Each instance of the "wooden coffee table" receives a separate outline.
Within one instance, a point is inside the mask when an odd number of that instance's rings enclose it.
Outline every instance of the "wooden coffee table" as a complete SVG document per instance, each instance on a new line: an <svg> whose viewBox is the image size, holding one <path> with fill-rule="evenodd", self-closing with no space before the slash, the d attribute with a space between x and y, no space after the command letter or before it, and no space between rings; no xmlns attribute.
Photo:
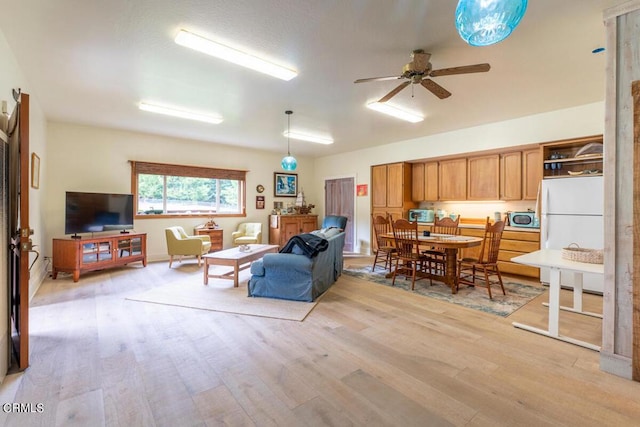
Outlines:
<svg viewBox="0 0 640 427"><path fill-rule="evenodd" d="M238 287L238 282L239 272L249 267L251 262L261 258L267 253L277 253L279 245L255 244L251 244L249 252L241 252L237 246L233 248L203 255L204 262L204 284L208 285L208 278L216 278L234 280L234 287ZM210 265L227 266L233 267L233 270L221 275L209 275L208 270Z"/></svg>

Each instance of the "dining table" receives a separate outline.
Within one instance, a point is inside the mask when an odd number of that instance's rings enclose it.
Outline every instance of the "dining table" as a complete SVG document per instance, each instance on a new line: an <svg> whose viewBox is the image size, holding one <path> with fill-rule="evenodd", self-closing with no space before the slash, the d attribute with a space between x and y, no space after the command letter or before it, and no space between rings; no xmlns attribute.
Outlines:
<svg viewBox="0 0 640 427"><path fill-rule="evenodd" d="M436 280L440 280L450 287L452 294L456 294L458 289L458 279L457 268L458 250L478 246L482 243L483 239L478 237L431 233L427 236L418 233L417 240L420 247L444 249L445 253L446 265L444 275L438 275L431 272L420 272L421 275L426 275ZM394 239L393 233L387 233L383 236L393 242ZM394 273L393 269L386 277L392 277Z"/></svg>

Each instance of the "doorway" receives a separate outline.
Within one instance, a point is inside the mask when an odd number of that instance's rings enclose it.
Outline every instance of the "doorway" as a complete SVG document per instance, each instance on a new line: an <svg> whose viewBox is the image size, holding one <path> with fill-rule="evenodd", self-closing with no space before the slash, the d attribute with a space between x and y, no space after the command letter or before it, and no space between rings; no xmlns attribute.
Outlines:
<svg viewBox="0 0 640 427"><path fill-rule="evenodd" d="M325 216L330 215L337 215L347 217L347 222L345 240L344 252L353 252L355 238L354 234L355 226L353 220L354 216L355 184L355 177L344 178L330 179L325 180Z"/></svg>

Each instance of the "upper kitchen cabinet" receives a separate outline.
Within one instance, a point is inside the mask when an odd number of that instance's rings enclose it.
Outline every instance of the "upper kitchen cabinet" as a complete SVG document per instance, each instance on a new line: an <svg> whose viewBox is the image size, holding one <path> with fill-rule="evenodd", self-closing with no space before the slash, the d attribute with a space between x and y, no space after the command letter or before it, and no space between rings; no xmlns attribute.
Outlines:
<svg viewBox="0 0 640 427"><path fill-rule="evenodd" d="M500 200L521 200L523 192L523 153L519 151L515 152L507 153L500 155Z"/></svg>
<svg viewBox="0 0 640 427"><path fill-rule="evenodd" d="M412 199L412 164L402 162L398 163L372 166L371 170L372 194L372 214L384 214L387 212L391 214L396 218L400 216L405 217L408 209L416 207L416 203Z"/></svg>
<svg viewBox="0 0 640 427"><path fill-rule="evenodd" d="M603 135L597 135L588 137L564 140L546 143L542 144L543 166L543 179L564 178L576 176L597 176L603 174Z"/></svg>
<svg viewBox="0 0 640 427"><path fill-rule="evenodd" d="M467 200L496 200L500 199L499 187L500 177L500 155L488 155L468 158L467 165L468 169L467 174Z"/></svg>
<svg viewBox="0 0 640 427"><path fill-rule="evenodd" d="M412 166L412 201L418 202L426 200L424 192L425 184L425 175L424 177L425 163L413 163Z"/></svg>
<svg viewBox="0 0 640 427"><path fill-rule="evenodd" d="M371 171L371 200L373 208L385 208L387 205L387 165L379 165L375 166L372 166Z"/></svg>
<svg viewBox="0 0 640 427"><path fill-rule="evenodd" d="M541 149L538 148L522 151L522 199L527 200L536 200L538 195L538 191L542 177L542 172Z"/></svg>
<svg viewBox="0 0 640 427"><path fill-rule="evenodd" d="M425 189L424 189L426 201L437 201L439 198L439 169L438 162L427 162L425 164L424 177L425 175L424 183Z"/></svg>
<svg viewBox="0 0 640 427"><path fill-rule="evenodd" d="M425 201L438 201L438 162L427 162L425 163L416 163L412 164L412 200L416 202Z"/></svg>
<svg viewBox="0 0 640 427"><path fill-rule="evenodd" d="M456 158L458 159L444 160L439 162L438 186L439 190L439 200L444 201L459 201L467 199L467 158Z"/></svg>

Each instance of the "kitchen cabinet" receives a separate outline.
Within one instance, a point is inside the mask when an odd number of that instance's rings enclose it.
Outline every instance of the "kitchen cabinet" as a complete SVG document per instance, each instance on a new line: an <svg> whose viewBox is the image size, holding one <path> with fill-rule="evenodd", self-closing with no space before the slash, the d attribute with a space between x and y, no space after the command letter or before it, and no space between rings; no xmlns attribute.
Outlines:
<svg viewBox="0 0 640 427"><path fill-rule="evenodd" d="M566 178L577 176L601 176L603 173L603 154L601 149L598 153L590 153L584 154L579 151L588 144L603 144L603 135L597 135L588 137L564 140L546 143L542 144L543 168L543 179Z"/></svg>
<svg viewBox="0 0 640 427"><path fill-rule="evenodd" d="M522 163L523 153L519 151L515 152L507 153L500 155L500 200L522 200L523 178L523 170Z"/></svg>
<svg viewBox="0 0 640 427"><path fill-rule="evenodd" d="M542 177L542 172L541 149L536 147L536 149L526 150L522 152L522 200L536 200L538 195L538 191Z"/></svg>
<svg viewBox="0 0 640 427"><path fill-rule="evenodd" d="M406 218L409 209L417 207L417 203L412 200L412 164L401 162L399 163L371 166L372 198L372 214L385 216L388 212L395 219L402 217Z"/></svg>
<svg viewBox="0 0 640 427"><path fill-rule="evenodd" d="M439 178L438 174L439 168L438 162L425 162L424 177L424 201L437 201L439 198Z"/></svg>
<svg viewBox="0 0 640 427"><path fill-rule="evenodd" d="M501 273L505 273L525 276L539 279L540 273L538 268L511 262L511 258L521 255L533 252L540 249L540 235L539 230L524 231L504 230L501 240L498 257L498 267ZM478 237L482 238L484 235L484 228L475 227L469 228L460 226L461 235ZM476 247L463 249L461 256L475 258L479 256L480 246Z"/></svg>
<svg viewBox="0 0 640 427"><path fill-rule="evenodd" d="M466 200L496 200L500 199L500 156L498 154L472 157L467 158L467 196Z"/></svg>
<svg viewBox="0 0 640 427"><path fill-rule="evenodd" d="M439 193L438 190L438 162L434 161L435 162L416 163L412 164L412 200L416 202L427 201L437 201Z"/></svg>
<svg viewBox="0 0 640 427"><path fill-rule="evenodd" d="M296 235L313 231L318 229L318 215L269 215L269 244L276 244L282 247L288 242L290 238Z"/></svg>
<svg viewBox="0 0 640 427"><path fill-rule="evenodd" d="M439 162L438 177L439 200L444 201L459 201L467 199L467 158L458 158L456 159L443 160Z"/></svg>
<svg viewBox="0 0 640 427"><path fill-rule="evenodd" d="M372 208L385 208L387 205L387 165L371 166L371 198Z"/></svg>
<svg viewBox="0 0 640 427"><path fill-rule="evenodd" d="M394 208L402 208L405 200L410 201L411 199L411 175L410 177L411 170L409 164L401 163L397 163L387 165L387 207Z"/></svg>
<svg viewBox="0 0 640 427"><path fill-rule="evenodd" d="M425 163L413 163L412 166L412 201L418 202L426 200L425 197L425 174L424 176L425 168Z"/></svg>

